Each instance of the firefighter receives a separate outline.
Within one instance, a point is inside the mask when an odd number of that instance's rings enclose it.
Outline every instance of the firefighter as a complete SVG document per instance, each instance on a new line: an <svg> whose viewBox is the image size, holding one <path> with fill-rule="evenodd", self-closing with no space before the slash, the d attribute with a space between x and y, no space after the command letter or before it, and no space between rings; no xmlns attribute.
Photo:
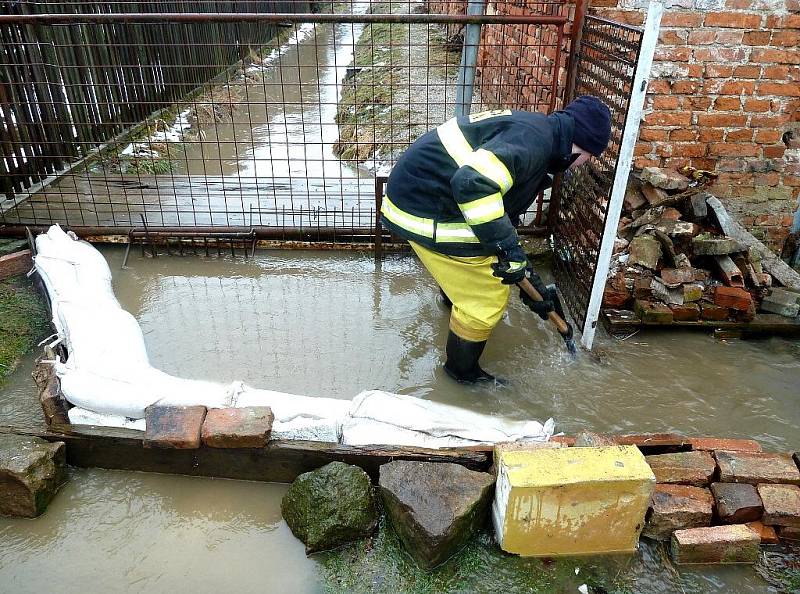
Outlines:
<svg viewBox="0 0 800 594"><path fill-rule="evenodd" d="M479 360L490 334L505 312L511 286L528 277L543 297L548 294L538 274L532 270L514 229L537 195L552 184L552 176L602 153L610 140L610 113L607 105L593 96L581 96L560 111L547 115L522 111L494 110L453 118L419 138L404 152L390 173L382 206L382 224L392 232L406 239L440 287L451 310L444 370L458 382L495 381L495 377L480 368ZM525 304L545 320L553 307L551 300L535 302L521 291L520 295Z"/></svg>

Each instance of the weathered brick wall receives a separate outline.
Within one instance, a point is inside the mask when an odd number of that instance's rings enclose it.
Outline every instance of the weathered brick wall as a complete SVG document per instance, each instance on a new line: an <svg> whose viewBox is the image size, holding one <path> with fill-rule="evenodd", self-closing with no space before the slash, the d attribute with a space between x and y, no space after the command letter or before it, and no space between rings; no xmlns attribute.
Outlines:
<svg viewBox="0 0 800 594"><path fill-rule="evenodd" d="M654 165L675 168L686 164L720 173L713 191L723 199L730 211L774 249L781 250L800 197L800 0L667 0L635 160L635 167ZM649 0L591 0L589 12L618 21L641 26ZM511 14L536 10L543 5L524 0L511 2L489 0L488 11ZM431 11L464 13L466 2L431 2ZM541 43L531 27L529 45ZM492 59L483 54L481 60Z"/></svg>
<svg viewBox="0 0 800 594"><path fill-rule="evenodd" d="M637 167L652 165L672 167L688 164L720 173L713 191L724 199L731 212L772 247L779 250L787 236L800 191L800 135L800 0L667 0L635 161ZM642 23L647 0L592 0L591 13L636 25Z"/></svg>

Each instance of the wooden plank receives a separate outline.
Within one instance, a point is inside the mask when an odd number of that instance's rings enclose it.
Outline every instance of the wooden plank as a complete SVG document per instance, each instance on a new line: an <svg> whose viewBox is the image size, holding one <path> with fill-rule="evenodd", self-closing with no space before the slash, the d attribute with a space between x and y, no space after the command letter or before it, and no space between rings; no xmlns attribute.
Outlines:
<svg viewBox="0 0 800 594"><path fill-rule="evenodd" d="M0 427L0 434L7 433L37 436L50 441L64 441L67 445L67 462L74 466L164 473L270 482L291 482L300 474L320 467L332 461L338 461L360 466L376 480L379 466L393 460L403 460L457 463L474 470L487 471L491 463L491 452L468 449L448 449L434 450L418 448L383 446L370 446L360 447L308 441L273 440L263 449L231 449L202 447L195 450L162 450L142 447L143 432L133 430L85 426L55 426L50 430Z"/></svg>
<svg viewBox="0 0 800 594"><path fill-rule="evenodd" d="M757 335L800 335L800 319L781 316L777 314L758 313L751 322L734 321L730 320L714 321L709 320L689 321L674 321L669 324L663 324L643 322L634 314L625 310L604 310L603 313L609 325L613 329L657 328L661 329L680 328L691 328L708 330L721 329L741 330L744 334Z"/></svg>

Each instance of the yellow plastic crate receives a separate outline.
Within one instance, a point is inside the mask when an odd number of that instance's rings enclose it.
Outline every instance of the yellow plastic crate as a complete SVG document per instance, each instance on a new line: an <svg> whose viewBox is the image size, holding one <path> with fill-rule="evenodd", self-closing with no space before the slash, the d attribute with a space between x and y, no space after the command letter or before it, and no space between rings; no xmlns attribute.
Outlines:
<svg viewBox="0 0 800 594"><path fill-rule="evenodd" d="M612 446L577 448L533 448L525 450L497 445L495 449L495 465L497 469L497 482L492 514L496 537L503 550L525 556L546 556L627 553L635 551L656 480L643 455L635 446Z"/></svg>

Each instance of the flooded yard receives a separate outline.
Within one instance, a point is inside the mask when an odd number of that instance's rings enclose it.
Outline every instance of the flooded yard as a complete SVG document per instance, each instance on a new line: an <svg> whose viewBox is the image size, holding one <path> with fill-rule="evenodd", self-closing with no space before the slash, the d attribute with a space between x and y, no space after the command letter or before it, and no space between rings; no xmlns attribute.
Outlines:
<svg viewBox="0 0 800 594"><path fill-rule="evenodd" d="M183 377L223 381L242 379L253 386L302 394L350 399L362 390L376 387L517 419L556 419L556 431L660 432L758 439L767 450L790 451L799 448L800 412L796 399L800 376L800 344L782 339L721 342L704 333L647 332L622 341L603 335L596 341L601 363L584 356L572 364L564 357L562 340L513 296L507 317L495 331L483 360L487 369L508 379L511 387L489 391L455 384L441 372L449 313L438 301L436 287L418 262L410 256L391 255L378 265L370 254L296 251L259 251L252 260L199 256L144 258L134 251L127 270L121 269L123 248L101 247L113 270L115 291L122 304L141 322L152 365ZM637 556L568 560L582 571L577 575L560 561L554 568L535 560L521 560L494 550L487 534L432 576L417 572L382 535L367 554L354 548L309 559L280 518L279 503L286 486L75 468L71 480L43 517L36 520L0 520L0 582L15 592L39 592L59 574L59 592L85 592L87 585L110 592L235 587L240 591L494 591L499 583L509 591L575 592L582 583L594 583L618 592L773 592L751 566L676 570L663 563L665 550L646 541ZM30 356L0 390L0 423L36 423L39 415L30 378Z"/></svg>

